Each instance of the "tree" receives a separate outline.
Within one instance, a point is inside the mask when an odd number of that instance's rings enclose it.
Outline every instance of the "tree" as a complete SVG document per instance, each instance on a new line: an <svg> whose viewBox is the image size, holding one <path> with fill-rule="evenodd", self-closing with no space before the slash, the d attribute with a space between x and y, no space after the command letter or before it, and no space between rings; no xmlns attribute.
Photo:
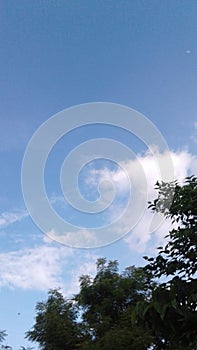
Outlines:
<svg viewBox="0 0 197 350"><path fill-rule="evenodd" d="M1 342L5 341L5 339L7 336L7 334L5 330L1 331L0 332L0 343L3 343ZM2 344L0 345L0 349L5 350L12 350L12 347L6 344L7 345ZM27 347L21 346L19 350L32 350L35 349L31 347Z"/></svg>
<svg viewBox="0 0 197 350"><path fill-rule="evenodd" d="M42 350L131 350L197 350L196 326L197 322L197 282L196 278L197 246L196 224L197 220L197 177L188 177L183 185L179 185L176 181L172 183L157 183L158 197L149 206L153 211L162 213L173 222L172 228L167 236L166 246L158 248L158 255L154 258L144 257L149 263L143 268L129 267L119 274L118 261L107 261L104 257L97 260L97 272L95 276L83 275L80 279L80 291L70 300L65 299L58 290L49 291L48 300L37 304L36 309L37 314L34 326L27 334L27 339L37 342ZM153 282L155 278L165 277L166 281L159 284ZM171 206L169 210L169 202L171 202ZM172 201L172 191L174 196Z"/></svg>
<svg viewBox="0 0 197 350"><path fill-rule="evenodd" d="M0 332L0 343L3 343L4 342L6 337L7 337L7 334L5 330L1 331ZM6 350L7 349L8 350L12 350L12 347L11 347L7 345L1 344L0 348L3 350L3 349Z"/></svg>
<svg viewBox="0 0 197 350"><path fill-rule="evenodd" d="M121 274L118 273L118 261L109 261L108 264L106 259L100 258L97 262L97 275L92 279L87 275L80 277L80 291L76 298L77 302L81 309L82 317L82 323L87 334L86 347L81 346L82 349L123 350L145 350L151 342L149 333L136 326L131 329L131 311L138 301L145 300L149 297L151 283L152 283L148 273L141 268L129 267ZM139 343L139 337L141 340Z"/></svg>
<svg viewBox="0 0 197 350"><path fill-rule="evenodd" d="M1 330L3 331L0 331L0 343L2 343L5 339L7 335L6 331L5 330Z"/></svg>
<svg viewBox="0 0 197 350"><path fill-rule="evenodd" d="M177 182L157 184L156 188L158 189L159 193L158 198L148 206L154 211L164 213L164 215L172 220L172 223L177 223L178 227L172 229L166 237L170 239L164 248L159 249L158 255L156 259L151 258L147 259L150 263L147 267L150 271L154 271L157 277L173 275L176 273L187 279L188 279L196 273L197 257L196 251L197 239L196 235L197 231L196 227L197 221L197 178L193 176L191 177L187 177L183 186L180 186ZM172 204L169 210L166 210L166 207L168 199L168 194L171 188L174 188L174 194Z"/></svg>
<svg viewBox="0 0 197 350"><path fill-rule="evenodd" d="M50 290L48 294L48 300L45 302L38 302L36 308L37 313L35 325L34 325L32 330L31 330L26 333L26 337L31 341L36 341L39 345L42 350L70 350L74 349L78 341L79 334L76 319L77 319L77 311L73 301L71 300L65 300L62 295L58 290Z"/></svg>
<svg viewBox="0 0 197 350"><path fill-rule="evenodd" d="M197 337L196 333L197 315L197 282L196 278L197 264L197 232L196 228L197 218L197 178L193 176L185 178L185 182L181 187L176 181L172 183L157 183L156 187L158 190L158 198L149 206L153 211L162 213L167 217L171 219L173 224L176 223L178 227L173 227L167 236L168 241L164 248L160 247L156 258L144 257L149 263L144 269L149 273L157 277L167 277L167 281L153 289L151 300L138 303L132 315L133 322L137 319L139 324L146 329L150 330L155 338L152 349L185 350L193 350L197 349ZM169 196L173 189L174 195L171 207L168 210Z"/></svg>
<svg viewBox="0 0 197 350"><path fill-rule="evenodd" d="M118 271L118 261L108 261L100 257L97 262L97 272L95 277L91 278L89 275L81 276L80 281L80 292L74 296L72 300L66 300L58 290L50 291L46 302L37 303L36 310L36 318L34 326L27 334L27 338L32 341L36 341L42 350L70 350L74 349L89 350L131 350L146 350L149 345L152 341L150 334L137 326L131 327L131 311L138 301L143 300L147 300L150 296L151 285L152 283L148 273L141 268L136 268L132 266L125 269L121 275Z"/></svg>

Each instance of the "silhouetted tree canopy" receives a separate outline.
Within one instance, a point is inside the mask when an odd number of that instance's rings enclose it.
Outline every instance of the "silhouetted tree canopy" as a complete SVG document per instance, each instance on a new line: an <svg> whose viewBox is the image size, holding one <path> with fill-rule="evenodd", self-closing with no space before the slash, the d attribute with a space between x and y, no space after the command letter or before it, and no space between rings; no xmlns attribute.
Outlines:
<svg viewBox="0 0 197 350"><path fill-rule="evenodd" d="M162 277L166 277L167 281L153 289L151 300L138 303L132 315L133 323L137 320L139 325L150 331L156 339L155 343L152 349L169 350L197 350L197 281L196 277L197 265L197 231L196 227L197 219L197 178L193 176L186 178L185 183L181 186L176 181L172 183L157 183L158 197L149 207L155 212L160 212L177 224L167 235L167 244L163 247L158 248L159 252L156 258L144 258L149 262L145 269L149 273L153 276ZM174 195L171 207L167 210L169 197L172 187L174 190Z"/></svg>
<svg viewBox="0 0 197 350"><path fill-rule="evenodd" d="M139 327L131 327L131 313L137 302L147 300L150 296L150 291L153 283L148 273L141 268L129 267L122 273L118 273L118 261L108 261L101 257L97 262L97 271L96 275L93 279L88 275L81 276L80 281L80 292L69 301L63 298L62 294L57 290L49 291L47 302L38 303L36 307L36 320L32 330L27 332L27 338L32 341L36 341L42 350L87 349L97 350L98 349L116 349L123 350L127 349L142 350L146 350L152 339L148 331L146 332Z"/></svg>

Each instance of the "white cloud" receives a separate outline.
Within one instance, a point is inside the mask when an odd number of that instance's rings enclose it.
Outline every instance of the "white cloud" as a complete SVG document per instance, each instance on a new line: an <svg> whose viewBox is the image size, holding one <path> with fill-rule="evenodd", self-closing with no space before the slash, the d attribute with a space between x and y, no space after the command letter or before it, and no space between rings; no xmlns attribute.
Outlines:
<svg viewBox="0 0 197 350"><path fill-rule="evenodd" d="M46 291L52 288L60 288L65 296L70 297L79 291L79 277L86 274L95 275L96 271L96 261L98 256L85 251L77 251L64 246L54 246L54 242L48 239L48 243L31 249L24 249L17 251L12 251L0 254L0 287L7 287L13 289L17 288L25 290L35 290Z"/></svg>
<svg viewBox="0 0 197 350"><path fill-rule="evenodd" d="M47 290L50 288L61 287L66 295L71 295L79 290L79 284L78 279L83 274L95 274L96 270L95 262L98 257L85 251L81 251L70 249L64 246L59 246L44 235L44 244L38 247L32 248L27 248L0 254L0 286L6 286L12 288ZM106 228L105 235L114 238L119 238L127 232L132 231L124 237L124 241L131 251L137 252L141 254L151 254L157 246L161 244L170 227L170 222L164 221L161 225L151 232L152 216L150 210L144 210L142 217L134 227L130 230L132 211L125 215L124 219L117 220L113 226L114 233L109 225ZM147 197L144 205L147 209L147 201L155 198L157 194L154 189L154 185L159 176L159 172L152 154L147 153L138 157L140 164L145 176L146 182ZM197 157L185 150L178 152L171 152L171 156L173 161L175 177L182 181L184 177L197 171ZM102 171L91 172L92 182L96 181L94 176L99 177L99 181L110 179L116 183L118 190L118 195L125 194L126 189L125 184L125 176L122 175L122 170L112 171L106 169ZM130 160L121 164L127 173L132 182L136 187L138 197L143 199L143 193L144 189L141 185L141 180L139 172L140 167L136 165L137 160ZM20 220L27 216L27 212L17 212L13 213L3 212L0 217L0 226L5 226ZM122 203L121 201L114 204L106 217L106 221L115 220L119 217L121 218ZM81 243L85 239L90 241L96 239L90 230L81 231ZM73 243L73 232L68 235ZM94 241L93 246L98 242Z"/></svg>
<svg viewBox="0 0 197 350"><path fill-rule="evenodd" d="M125 242L132 250L141 253L145 251L148 247L150 242L156 239L155 245L157 245L169 229L169 224L167 224L163 217L159 215L154 215L147 209L148 201L152 201L156 198L157 193L154 187L157 180L162 180L159 166L155 160L155 156L150 151L143 155L139 155L136 159L122 161L119 168L115 171L107 168L99 169L90 169L88 174L87 181L90 185L90 190L101 183L104 183L104 195L101 199L102 203L108 204L107 209L102 212L102 218L97 221L98 225L96 229L77 228L72 232L65 232L61 234L53 230L48 234L51 238L63 244L82 248L102 246L113 242L125 236ZM174 171L170 173L168 167L168 155L165 153L156 155L159 160L159 163L163 169L162 175L165 175L165 180L169 178L177 179L181 183L186 176L197 173L197 157L191 154L186 150L176 152L171 152L170 155L173 163ZM111 206L111 190L112 186L116 190L115 199ZM126 192L131 200L128 204L125 198ZM131 185L131 194L129 193Z"/></svg>
<svg viewBox="0 0 197 350"><path fill-rule="evenodd" d="M130 233L125 239L125 241L129 246L133 250L140 252L145 252L146 249L150 249L149 243L154 241L154 247L151 245L151 249L162 244L164 236L168 233L171 226L170 222L162 219L159 220L160 224L159 225L153 224L153 215L150 211L146 209L142 217L134 228ZM186 151L176 152L171 152L171 157L173 162L174 168L174 176L179 182L183 181L185 177L191 174L195 174L197 170L197 157L191 154ZM146 177L147 183L148 197L148 201L152 201L158 195L154 189L154 184L160 177L155 166L153 157L149 155L140 158ZM130 168L133 166L130 164Z"/></svg>
<svg viewBox="0 0 197 350"><path fill-rule="evenodd" d="M9 212L4 212L0 214L0 228L3 227L7 226L11 224L22 220L28 216L28 212L24 210L23 211Z"/></svg>
<svg viewBox="0 0 197 350"><path fill-rule="evenodd" d="M79 288L79 277L83 274L95 274L96 270L95 262L98 257L85 251L79 251L68 248L64 246L58 246L52 241L44 235L44 245L33 248L27 248L0 254L0 286L4 286L12 288L47 290L51 288L61 287L66 295L71 295L78 292ZM156 247L162 243L163 239L170 227L170 223L164 222L151 233L150 228L152 221L152 215L150 210L145 210L141 218L136 225L132 228L131 232L124 237L124 241L131 251L135 251L141 254L152 254ZM192 173L196 174L197 166L197 157L185 151L171 153L174 166L175 178L182 180L186 176ZM156 193L154 189L154 185L159 175L153 156L149 153L137 157L144 172L146 180L147 200L154 200ZM125 193L125 178L120 169L115 172L105 169L105 172L95 173L99 180L114 179L118 186L118 194ZM140 187L140 180L139 167L136 166L136 160L131 160L121 164L125 169L131 181L137 186L138 195L144 198L142 193L144 189ZM113 227L114 230L112 238L119 238L125 233L129 231L131 221L132 211L128 215L124 216L124 220L117 221ZM4 226L22 219L28 214L25 212L16 213L2 213L0 217L0 225ZM119 215L121 218L121 201L117 205L113 205L113 210L108 212L108 219L115 220ZM84 240L84 234L87 240L95 239L91 231L85 230L81 232L81 239ZM106 229L106 236L112 234L109 225ZM73 234L70 233L70 239L73 240ZM94 174L92 171L91 175L94 182ZM147 201L144 206L147 208Z"/></svg>
<svg viewBox="0 0 197 350"><path fill-rule="evenodd" d="M9 252L0 254L0 286L7 286L11 288L15 287L25 289L33 289L44 290L55 287L62 286L63 284L61 278L60 278L62 266L62 261L67 262L66 258L70 257L71 251L63 247L59 248L47 246L43 245L35 248Z"/></svg>
<svg viewBox="0 0 197 350"><path fill-rule="evenodd" d="M139 253L145 253L149 255L155 253L157 247L162 245L164 241L164 238L172 227L171 222L167 220L162 220L162 222L153 233L149 228L151 227L153 217L150 211L147 210L141 219L131 232L127 235L125 236L124 240L130 249L130 250L135 251Z"/></svg>
<svg viewBox="0 0 197 350"><path fill-rule="evenodd" d="M146 184L146 189L149 194L154 192L153 188L157 180L159 180L165 176L165 178L169 177L170 178L178 179L178 181L182 181L188 174L197 170L197 157L191 154L185 150L178 152L170 152L170 156L173 163L174 170L174 174L168 169L167 164L168 159L169 155L167 153L159 154L158 153L157 157L164 170L161 178L161 172L158 164L156 163L155 158L152 153L148 152L143 155L139 155L136 159L124 161L120 163L120 167L117 171L112 171L106 168L98 170L91 170L88 175L88 183L91 185L90 188L91 191L91 186L98 186L98 184L106 181L106 187L109 181L114 185L117 195L121 195L128 191L130 187L130 183L131 181L131 187L139 185L139 192L141 183L145 180ZM107 192L107 186L106 189Z"/></svg>
<svg viewBox="0 0 197 350"><path fill-rule="evenodd" d="M118 219L116 226L113 225L113 230L115 227L114 237L116 233L118 239L125 234L123 233L131 232L125 237L125 241L131 250L141 253L148 249L149 243L155 240L154 245L158 246L169 230L170 224L164 220L161 216L154 217L155 222L153 222L153 216L149 209L147 211L148 202L156 198L157 194L154 188L156 181L161 179L160 170L153 155L148 151L146 154L138 156L137 159L126 161L120 163L121 168L116 171L106 170L108 169L91 171L89 175L93 177L90 181L94 184L107 179L111 179L111 181L116 183L117 195L125 193L125 175L123 176L123 168L127 173L131 182L131 197L136 195L136 200L128 213L121 217L121 212L122 208L121 203L113 204L106 217L107 223L111 222L115 219ZM186 176L197 173L197 157L185 150L177 152L171 152L170 154L174 168L174 179L176 179L180 182L182 182ZM140 211L143 206L141 205L144 204L144 213L142 209L141 218L134 227L131 227L133 209L139 205ZM163 167L166 178L168 175L168 168L165 169L166 159L166 154L160 154L158 156ZM106 230L106 234L109 234L109 226Z"/></svg>
<svg viewBox="0 0 197 350"><path fill-rule="evenodd" d="M50 200L50 203L55 205L56 204L63 208L67 207L68 204L65 199L63 195L57 195L54 193L53 193L49 200Z"/></svg>
<svg viewBox="0 0 197 350"><path fill-rule="evenodd" d="M90 230L83 228L70 232L64 232L63 234L59 234L53 229L49 232L48 233L49 238L53 239L55 241L60 243L71 247L82 248L86 248L99 246L100 242L96 233L94 230Z"/></svg>
<svg viewBox="0 0 197 350"><path fill-rule="evenodd" d="M127 174L124 171L120 170L115 171L115 170L112 171L105 167L106 168L100 169L91 169L88 174L88 176L86 179L86 183L87 183L89 187L95 187L99 184L103 182L106 187L106 190L108 190L107 185L108 184L113 182L113 184L118 192L122 192L127 191L128 185L129 183Z"/></svg>

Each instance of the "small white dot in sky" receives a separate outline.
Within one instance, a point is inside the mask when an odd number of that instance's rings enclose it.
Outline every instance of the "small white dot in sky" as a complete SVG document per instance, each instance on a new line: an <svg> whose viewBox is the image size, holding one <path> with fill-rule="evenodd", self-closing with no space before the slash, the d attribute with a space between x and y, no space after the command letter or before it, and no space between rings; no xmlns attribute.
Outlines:
<svg viewBox="0 0 197 350"><path fill-rule="evenodd" d="M186 50L185 53L187 54L191 54L191 50Z"/></svg>

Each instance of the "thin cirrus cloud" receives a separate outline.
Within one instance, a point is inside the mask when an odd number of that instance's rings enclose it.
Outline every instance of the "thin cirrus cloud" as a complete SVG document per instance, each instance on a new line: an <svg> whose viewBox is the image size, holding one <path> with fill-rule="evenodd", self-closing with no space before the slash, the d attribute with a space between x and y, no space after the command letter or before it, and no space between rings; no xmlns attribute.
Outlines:
<svg viewBox="0 0 197 350"><path fill-rule="evenodd" d="M0 218L0 228L5 228L3 227L9 226L9 225L22 220L28 216L28 212L25 210L21 211L9 212L5 212L1 213Z"/></svg>

